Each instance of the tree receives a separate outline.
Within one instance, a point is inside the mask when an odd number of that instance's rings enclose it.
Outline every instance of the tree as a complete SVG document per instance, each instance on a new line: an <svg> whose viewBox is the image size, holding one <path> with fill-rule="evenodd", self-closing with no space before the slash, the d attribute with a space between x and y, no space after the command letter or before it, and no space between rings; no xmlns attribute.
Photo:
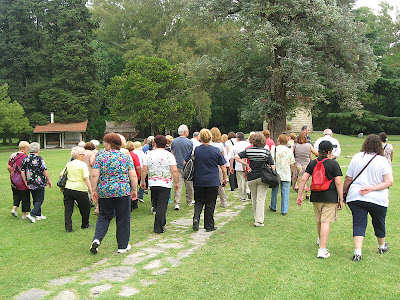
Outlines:
<svg viewBox="0 0 400 300"><path fill-rule="evenodd" d="M172 67L165 59L140 56L128 62L122 76L116 76L111 80L111 84L107 88L108 107L110 110L111 116L116 122L130 121L139 126L145 124L149 125L157 133L162 133L164 129L175 130L181 123L190 123L194 113L192 104L189 100L187 88L183 74L180 73L176 67Z"/></svg>
<svg viewBox="0 0 400 300"><path fill-rule="evenodd" d="M60 122L81 121L87 119L92 120L96 117L101 103L98 98L97 93L99 89L98 66L93 45L93 30L97 25L92 20L84 1L80 0L51 1L23 0L11 1L7 0L0 0L0 22L2 30L0 32L0 80L9 84L10 88L10 96L24 107L32 124L41 123L48 119L49 112L56 111L56 120Z"/></svg>
<svg viewBox="0 0 400 300"><path fill-rule="evenodd" d="M399 132L400 100L400 68L399 64L400 54L400 44L399 35L400 29L399 16L396 20L391 17L390 12L394 10L387 3L383 2L380 4L381 10L375 15L370 8L362 7L355 11L357 20L365 25L365 29L363 33L368 40L376 56L380 72L380 76L377 81L370 84L367 91L359 93L359 99L363 106L363 109L357 112L347 111L341 111L338 105L339 99L335 99L335 95L330 95L329 103L320 103L315 106L314 112L319 112L315 115L314 119L319 126L317 129L322 129L328 127L333 128L336 132L347 133L361 132L370 133L375 133L379 131L385 131L392 134Z"/></svg>
<svg viewBox="0 0 400 300"><path fill-rule="evenodd" d="M11 101L11 99L8 95L8 86L9 85L5 84L0 87L0 132L3 136L4 139L9 138L11 144L11 137L16 136L29 132L33 129L29 125L29 121L24 115L24 110L20 104L16 101Z"/></svg>
<svg viewBox="0 0 400 300"><path fill-rule="evenodd" d="M363 24L355 21L350 6L346 3L339 5L334 2L305 0L273 1L258 0L244 1L213 0L215 1L201 1L202 8L206 10L221 22L240 23L239 30L236 34L248 50L240 52L241 47L236 44L225 51L228 55L218 57L218 65L223 67L222 71L228 77L229 71L235 70L237 82L247 82L247 90L253 99L246 105L249 106L256 100L267 115L273 138L286 129L286 114L288 105L296 105L299 99L307 97L316 102L325 100L327 92L335 94L340 100L341 107L353 109L361 108L356 97L359 90L365 90L368 82L377 78L376 65L372 51L362 34Z"/></svg>

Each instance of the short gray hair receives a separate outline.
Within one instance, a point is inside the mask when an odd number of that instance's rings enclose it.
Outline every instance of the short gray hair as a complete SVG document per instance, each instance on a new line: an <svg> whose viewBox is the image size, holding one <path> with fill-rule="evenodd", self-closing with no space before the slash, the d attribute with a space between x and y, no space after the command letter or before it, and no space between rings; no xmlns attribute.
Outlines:
<svg viewBox="0 0 400 300"><path fill-rule="evenodd" d="M32 153L38 153L40 149L40 144L37 142L32 142L29 146L29 152Z"/></svg>
<svg viewBox="0 0 400 300"><path fill-rule="evenodd" d="M155 137L151 135L152 136L149 136L146 140L149 145L151 143L154 142Z"/></svg>
<svg viewBox="0 0 400 300"><path fill-rule="evenodd" d="M71 148L71 156L73 159L77 159L79 156L80 155L85 153L85 149L82 147L78 146Z"/></svg>
<svg viewBox="0 0 400 300"><path fill-rule="evenodd" d="M323 134L326 135L332 135L333 133L331 129L328 128L324 130Z"/></svg>
<svg viewBox="0 0 400 300"><path fill-rule="evenodd" d="M243 132L237 132L236 135L237 140L242 141L245 139L244 134Z"/></svg>
<svg viewBox="0 0 400 300"><path fill-rule="evenodd" d="M179 135L183 135L186 130L188 130L188 129L187 125L183 124L181 125L180 125L178 129L178 133Z"/></svg>
<svg viewBox="0 0 400 300"><path fill-rule="evenodd" d="M78 147L84 147L86 143L84 141L80 141L78 144Z"/></svg>

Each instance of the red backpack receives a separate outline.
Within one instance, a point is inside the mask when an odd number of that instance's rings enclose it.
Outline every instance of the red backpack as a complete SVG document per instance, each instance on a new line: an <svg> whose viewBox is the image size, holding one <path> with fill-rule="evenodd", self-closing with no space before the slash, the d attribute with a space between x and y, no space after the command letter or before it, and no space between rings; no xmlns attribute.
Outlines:
<svg viewBox="0 0 400 300"><path fill-rule="evenodd" d="M317 163L313 170L312 175L311 191L325 191L329 189L330 183L331 183L333 179L329 180L327 179L325 171L325 166L324 168L323 162L330 158L326 158L318 162L318 159L316 159Z"/></svg>

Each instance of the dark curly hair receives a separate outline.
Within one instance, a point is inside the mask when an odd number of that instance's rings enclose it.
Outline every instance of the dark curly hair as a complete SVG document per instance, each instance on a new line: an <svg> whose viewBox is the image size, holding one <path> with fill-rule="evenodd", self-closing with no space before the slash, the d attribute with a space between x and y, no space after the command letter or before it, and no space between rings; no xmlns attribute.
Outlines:
<svg viewBox="0 0 400 300"><path fill-rule="evenodd" d="M165 136L163 135L157 135L154 140L157 148L165 148L166 144L167 144L167 140Z"/></svg>
<svg viewBox="0 0 400 300"><path fill-rule="evenodd" d="M379 155L383 155L383 150L382 146L381 139L378 135L374 134L369 134L371 135L368 135L362 146L361 152L368 153L375 153Z"/></svg>

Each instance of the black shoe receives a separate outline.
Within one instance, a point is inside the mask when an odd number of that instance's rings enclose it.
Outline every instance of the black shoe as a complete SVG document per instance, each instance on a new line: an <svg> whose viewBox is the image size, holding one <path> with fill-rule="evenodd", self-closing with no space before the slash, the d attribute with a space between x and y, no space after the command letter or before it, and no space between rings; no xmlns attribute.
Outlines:
<svg viewBox="0 0 400 300"><path fill-rule="evenodd" d="M286 216L288 214L286 213L282 213L283 216Z"/></svg>
<svg viewBox="0 0 400 300"><path fill-rule="evenodd" d="M66 232L74 232L74 230L72 229L66 229Z"/></svg>
<svg viewBox="0 0 400 300"><path fill-rule="evenodd" d="M218 228L214 227L210 229L206 229L206 232L209 232L214 231Z"/></svg>
<svg viewBox="0 0 400 300"><path fill-rule="evenodd" d="M95 227L93 226L95 225L90 225L90 224L86 226L81 226L82 229L91 228Z"/></svg>
<svg viewBox="0 0 400 300"><path fill-rule="evenodd" d="M269 210L273 212L276 212L276 210L272 209L271 206L269 206Z"/></svg>
<svg viewBox="0 0 400 300"><path fill-rule="evenodd" d="M355 254L354 253L352 260L357 262L361 260L361 255Z"/></svg>
<svg viewBox="0 0 400 300"><path fill-rule="evenodd" d="M194 221L193 219L193 229L194 231L198 231L199 229L199 220L195 219Z"/></svg>
<svg viewBox="0 0 400 300"><path fill-rule="evenodd" d="M384 248L378 248L378 253L381 254L382 254L388 251L389 249L389 247L387 243L385 241L384 246Z"/></svg>

